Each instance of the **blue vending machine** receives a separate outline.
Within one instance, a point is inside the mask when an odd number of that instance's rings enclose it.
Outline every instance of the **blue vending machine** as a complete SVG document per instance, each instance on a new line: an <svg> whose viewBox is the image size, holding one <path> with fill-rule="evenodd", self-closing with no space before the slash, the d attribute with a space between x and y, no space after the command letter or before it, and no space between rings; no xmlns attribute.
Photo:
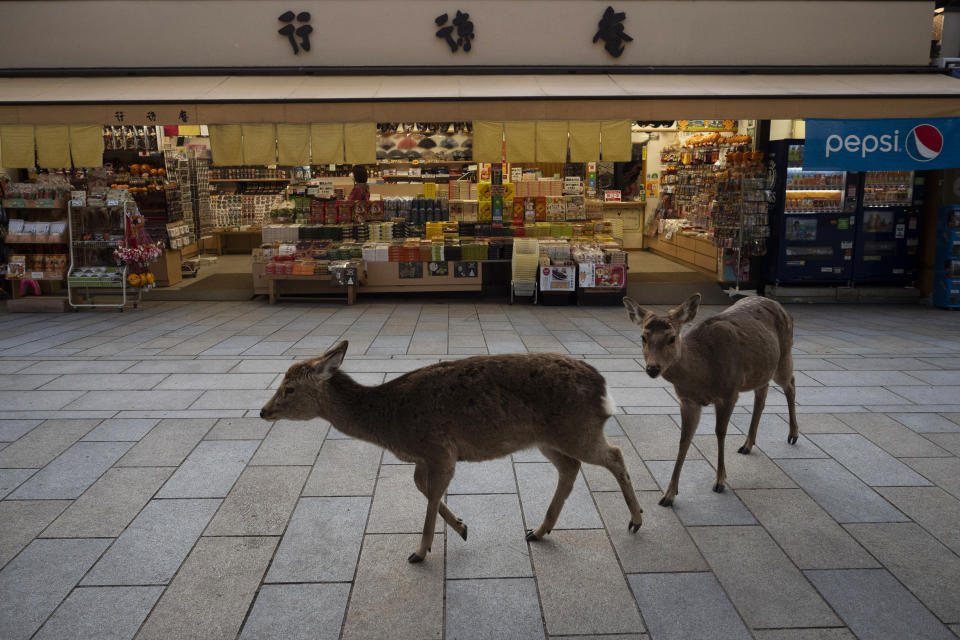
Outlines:
<svg viewBox="0 0 960 640"><path fill-rule="evenodd" d="M913 283L917 276L922 207L925 190L925 173L909 171L873 171L864 173L861 194L860 222L857 227L854 257L854 272L853 279L855 283L879 283L895 285L907 285Z"/></svg>
<svg viewBox="0 0 960 640"><path fill-rule="evenodd" d="M939 209L934 281L933 302L935 306L946 308L960 308L960 204L942 205Z"/></svg>
<svg viewBox="0 0 960 640"><path fill-rule="evenodd" d="M858 174L841 171L810 171L803 168L804 140L791 139L771 142L771 156L776 174L775 182L776 198L770 209L771 234L768 244L767 280L777 284L849 283L853 277L853 251L856 233L857 211Z"/></svg>

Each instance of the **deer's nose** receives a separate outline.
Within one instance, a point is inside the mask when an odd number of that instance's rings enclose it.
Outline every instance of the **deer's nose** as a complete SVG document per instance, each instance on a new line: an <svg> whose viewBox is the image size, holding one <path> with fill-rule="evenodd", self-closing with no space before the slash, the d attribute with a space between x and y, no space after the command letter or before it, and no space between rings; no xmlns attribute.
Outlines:
<svg viewBox="0 0 960 640"><path fill-rule="evenodd" d="M266 419L265 411L261 409L260 414L261 419Z"/></svg>
<svg viewBox="0 0 960 640"><path fill-rule="evenodd" d="M648 374L651 378L656 378L660 373L661 369L659 366L651 365L652 366L647 366L646 370Z"/></svg>

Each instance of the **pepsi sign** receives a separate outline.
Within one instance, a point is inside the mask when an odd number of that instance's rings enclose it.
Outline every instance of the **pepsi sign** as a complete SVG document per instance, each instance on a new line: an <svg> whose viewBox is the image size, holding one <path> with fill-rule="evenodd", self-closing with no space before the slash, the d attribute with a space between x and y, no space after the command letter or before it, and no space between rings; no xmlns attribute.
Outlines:
<svg viewBox="0 0 960 640"><path fill-rule="evenodd" d="M844 120L836 119L807 119L806 124L806 136L804 154L804 169L816 170L872 171L877 170L914 170L960 168L960 118L932 118L927 120L897 119Z"/></svg>

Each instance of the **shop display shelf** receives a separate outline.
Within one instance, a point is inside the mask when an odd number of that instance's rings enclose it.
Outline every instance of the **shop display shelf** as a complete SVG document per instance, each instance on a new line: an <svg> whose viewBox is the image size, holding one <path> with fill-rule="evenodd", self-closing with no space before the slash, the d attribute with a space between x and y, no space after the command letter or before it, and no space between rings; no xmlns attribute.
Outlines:
<svg viewBox="0 0 960 640"><path fill-rule="evenodd" d="M57 244L66 245L67 241L62 238L58 239L40 240L12 240L8 238L4 242L9 245L38 245Z"/></svg>
<svg viewBox="0 0 960 640"><path fill-rule="evenodd" d="M33 274L29 274L24 276L12 277L5 275L4 276L8 281L15 282L23 280L42 280L54 282L66 280L64 274L53 274L41 273L39 277L33 277Z"/></svg>
<svg viewBox="0 0 960 640"><path fill-rule="evenodd" d="M4 208L21 209L60 209L65 207L65 200L55 200L47 199L29 200L17 198L2 199L2 205Z"/></svg>
<svg viewBox="0 0 960 640"><path fill-rule="evenodd" d="M786 189L787 192L800 192L813 191L836 192L841 192L844 190L839 187L818 187L814 186L808 187L793 186Z"/></svg>
<svg viewBox="0 0 960 640"><path fill-rule="evenodd" d="M103 240L83 240L79 241L75 241L72 243L75 247L82 248L114 248L122 244L122 240L111 241Z"/></svg>
<svg viewBox="0 0 960 640"><path fill-rule="evenodd" d="M212 183L229 182L291 182L292 178L210 178L208 181Z"/></svg>

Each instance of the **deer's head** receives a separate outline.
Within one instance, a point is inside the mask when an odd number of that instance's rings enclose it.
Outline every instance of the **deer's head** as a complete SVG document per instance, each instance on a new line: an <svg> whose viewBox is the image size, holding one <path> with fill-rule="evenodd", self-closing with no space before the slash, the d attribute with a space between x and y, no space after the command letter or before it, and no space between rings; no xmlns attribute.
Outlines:
<svg viewBox="0 0 960 640"><path fill-rule="evenodd" d="M683 325L693 320L698 310L701 300L701 294L696 293L678 306L672 309L665 315L659 315L641 307L632 298L623 297L623 303L632 321L642 327L642 348L648 375L653 378L664 372L680 359L681 351L681 329Z"/></svg>
<svg viewBox="0 0 960 640"><path fill-rule="evenodd" d="M323 355L296 363L289 368L273 397L265 404L260 413L260 417L267 420L287 419L292 420L308 420L322 415L323 406L325 402L327 382L341 365L348 347L348 341L342 341Z"/></svg>

